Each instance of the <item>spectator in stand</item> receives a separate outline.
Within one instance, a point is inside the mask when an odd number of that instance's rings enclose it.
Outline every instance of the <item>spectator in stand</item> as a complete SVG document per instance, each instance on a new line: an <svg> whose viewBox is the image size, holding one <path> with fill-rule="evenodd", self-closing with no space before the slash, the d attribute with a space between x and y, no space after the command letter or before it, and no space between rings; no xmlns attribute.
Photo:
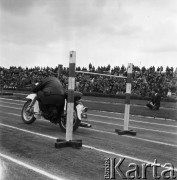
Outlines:
<svg viewBox="0 0 177 180"><path fill-rule="evenodd" d="M141 69L137 66L134 66L132 75L133 79L132 88L132 93L144 96L149 96L150 92L155 88L158 88L160 93L166 96L168 92L168 88L172 93L177 93L177 72L172 68L167 67L165 72L163 72L163 67L158 67L156 72L154 65L148 69L148 68L143 67ZM41 67L27 68L17 67L11 66L9 69L0 67L0 78L4 83L4 87L9 88L15 87L16 88L24 88L34 83L39 81L47 74L57 73L58 67L52 68L48 67L40 68ZM83 74L76 74L76 86L79 91L84 92L93 92L111 94L125 93L126 84L127 83L117 78L113 78L102 76L90 75L86 76ZM116 66L111 69L110 65L98 67L97 70L90 62L89 66L89 70L86 68L77 67L76 70L81 71L87 71L98 73L108 73L114 75L118 75L116 76L122 75L126 76L126 69L124 65L120 66L122 67ZM68 68L64 67L61 75L60 79L64 87L67 88L68 82Z"/></svg>

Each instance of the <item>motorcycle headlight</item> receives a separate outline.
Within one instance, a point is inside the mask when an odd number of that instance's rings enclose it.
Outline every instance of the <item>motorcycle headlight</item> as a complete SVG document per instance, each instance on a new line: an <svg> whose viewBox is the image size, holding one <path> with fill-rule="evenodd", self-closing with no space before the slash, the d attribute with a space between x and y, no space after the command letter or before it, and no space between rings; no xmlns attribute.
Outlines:
<svg viewBox="0 0 177 180"><path fill-rule="evenodd" d="M87 112L88 108L83 106L82 111L83 113Z"/></svg>
<svg viewBox="0 0 177 180"><path fill-rule="evenodd" d="M85 106L84 111L87 112L88 110L87 106L86 108Z"/></svg>

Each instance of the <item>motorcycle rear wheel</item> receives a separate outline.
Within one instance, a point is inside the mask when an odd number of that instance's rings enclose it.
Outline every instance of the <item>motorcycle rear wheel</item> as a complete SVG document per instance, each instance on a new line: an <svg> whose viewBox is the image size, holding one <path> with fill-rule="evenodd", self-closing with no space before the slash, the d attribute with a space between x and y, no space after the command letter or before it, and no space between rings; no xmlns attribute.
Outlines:
<svg viewBox="0 0 177 180"><path fill-rule="evenodd" d="M78 119L76 111L74 109L73 118L73 132L77 130L79 128L80 124L80 120ZM65 117L61 117L61 120L59 121L59 125L62 131L65 132L66 132L66 115Z"/></svg>
<svg viewBox="0 0 177 180"><path fill-rule="evenodd" d="M31 104L31 100L28 100L24 105L22 109L21 114L22 119L25 124L31 124L37 119L34 117L34 113L32 109L32 113L31 111L30 113L26 111L30 104Z"/></svg>

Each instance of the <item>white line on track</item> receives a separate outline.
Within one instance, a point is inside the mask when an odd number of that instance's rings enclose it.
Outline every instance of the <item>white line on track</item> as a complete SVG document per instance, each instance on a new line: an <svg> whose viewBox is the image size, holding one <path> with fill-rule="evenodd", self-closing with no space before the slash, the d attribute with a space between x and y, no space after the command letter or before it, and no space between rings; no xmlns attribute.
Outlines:
<svg viewBox="0 0 177 180"><path fill-rule="evenodd" d="M128 126L131 128L140 129L144 130L149 131L157 132L170 134L177 135L177 133L170 132L158 130L151 129L139 127L133 126ZM98 123L110 125L115 125L122 126L124 125L112 123L100 121L93 120L89 119L89 121L95 122ZM89 115L103 117L114 119L118 119L123 120L122 118L118 118L106 116L102 116L91 114ZM149 124L155 124L161 126L165 126L174 127L176 128L177 126L173 125L167 125L155 123L146 123ZM9 108L18 109L22 109L20 108L15 108L10 106L6 106L0 105L0 106ZM14 113L6 113L9 114L14 115L19 116ZM140 123L145 123L141 121L140 121ZM139 122L138 120L137 122Z"/></svg>
<svg viewBox="0 0 177 180"><path fill-rule="evenodd" d="M153 119L166 121L170 121L177 122L177 120L173 119L163 118L158 117L148 116L138 115L130 114L130 116L135 117L139 117L149 119ZM113 112L100 110L96 110L92 109L92 111L94 111L104 113L114 114L123 115L124 117L124 113Z"/></svg>
<svg viewBox="0 0 177 180"><path fill-rule="evenodd" d="M10 106L8 106L0 105L1 107L5 107L8 108L21 110L23 108L17 108Z"/></svg>
<svg viewBox="0 0 177 180"><path fill-rule="evenodd" d="M136 115L134 115L130 114L130 116L136 117L137 116L138 117L152 119L162 120L165 121L163 120L167 121L165 120L176 122L176 120L175 119L171 119L161 118L148 116ZM23 100L17 100L4 98L0 98L1 99L12 101L22 102L26 102ZM101 111L99 112L103 112L115 114L124 115L124 113L111 112L105 111ZM97 110L91 110L94 111L99 111Z"/></svg>
<svg viewBox="0 0 177 180"><path fill-rule="evenodd" d="M0 157L4 158L10 161L26 168L36 172L51 179L56 180L64 180L64 179L51 174L45 171L38 168L25 163L9 156L4 154L0 153ZM0 176L1 178L1 174Z"/></svg>
<svg viewBox="0 0 177 180"><path fill-rule="evenodd" d="M177 133L170 132L158 130L143 128L141 127L129 126L130 128L141 129L149 131L157 132L170 134L177 135ZM110 123L99 121L89 119L89 121L103 124L112 125L124 126L125 125L118 124Z"/></svg>
<svg viewBox="0 0 177 180"><path fill-rule="evenodd" d="M135 136L137 137L133 136L124 135L124 137L135 139L136 139L147 142L158 144L164 145L168 146L177 147L177 145L173 144L171 144L163 142L156 141L142 138ZM109 134L116 135L117 137L117 134L116 133L104 131L96 129L88 129L86 130L93 131Z"/></svg>
<svg viewBox="0 0 177 180"><path fill-rule="evenodd" d="M0 126L2 126L14 129L25 132L32 134L38 135L41 136L53 139L57 139L51 136L38 133L27 130L19 128L9 125L1 123L0 122Z"/></svg>
<svg viewBox="0 0 177 180"><path fill-rule="evenodd" d="M177 147L177 145L173 144L171 144L163 142L151 140L143 138L131 136L123 135L128 138L136 139L147 142L158 144L164 145L168 146ZM91 131L95 131L96 132L108 134L115 135L117 136L117 134L112 132L103 131L101 130L95 129L91 128L93 129L87 129L87 130ZM19 128L16 128L16 127L8 125L3 124L5 126L13 128L14 127L14 130L15 129L23 131ZM38 119L38 120L46 122L50 122L44 119ZM32 131L25 130L24 131L30 133ZM38 135L41 133L36 133L34 134ZM12 113L7 113L10 114L15 115ZM17 116L21 116L16 114L15 114ZM82 129L86 129L84 128L80 127ZM2 123L0 123L1 126Z"/></svg>
<svg viewBox="0 0 177 180"><path fill-rule="evenodd" d="M7 113L7 114L16 116L20 117L21 115L20 114L12 113Z"/></svg>
<svg viewBox="0 0 177 180"><path fill-rule="evenodd" d="M0 98L1 99L9 101L13 101L22 102L26 102L23 100L17 100L4 98Z"/></svg>
<svg viewBox="0 0 177 180"><path fill-rule="evenodd" d="M173 125L164 124L156 123L146 122L142 121L138 121L130 119L131 122L134 122L148 124L155 125L169 127L177 127L177 126ZM89 115L99 117L101 117L111 119L116 119L124 121L124 120L123 118L113 117L101 115L97 115L89 113L87 114ZM0 105L1 107L5 107L15 109L21 110L21 108L11 107L13 106L8 106ZM146 128L142 128L130 126L134 128L144 129ZM99 123L111 124L111 123L101 122ZM118 124L114 124L112 123L112 125L120 125ZM150 130L154 131L151 129L147 129L145 130ZM11 104L16 104L14 103L8 103ZM164 132L166 131L161 131ZM158 131L157 129L156 131Z"/></svg>
<svg viewBox="0 0 177 180"><path fill-rule="evenodd" d="M23 95L27 96L29 94L20 93L12 93L18 95ZM31 92L29 92L30 95Z"/></svg>
<svg viewBox="0 0 177 180"><path fill-rule="evenodd" d="M10 102L0 101L0 103L10 104L15 105L22 106L24 104L14 103Z"/></svg>
<svg viewBox="0 0 177 180"><path fill-rule="evenodd" d="M168 134L177 135L177 133L170 132L158 130L143 128L141 127L129 126L130 128L141 129L143 130L155 132L164 133ZM122 126L124 125L112 123L99 121L89 119L89 121L98 123L110 125L115 125ZM21 115L13 113L5 113L6 114L17 116L21 116ZM103 132L108 133L105 131L101 131L100 129L100 132ZM3 113L5 112L0 111L2 113ZM175 127L177 126L173 126L171 127ZM112 132L107 132L110 133Z"/></svg>
<svg viewBox="0 0 177 180"><path fill-rule="evenodd" d="M129 156L122 154L117 153L110 151L98 148L92 147L94 146L82 145L83 147L97 151L108 154L114 155L120 157L124 157L128 159L140 162L146 162L144 163L154 164L154 162L151 162L147 160L145 160L138 158L130 156ZM52 136L39 133L38 133L31 131L30 131L23 129L8 125L1 123L0 122L0 126L2 126L14 129L25 132L36 135L52 139L56 139L55 140L59 137L56 137ZM177 171L177 168L176 168L173 170ZM177 148L177 145L176 146Z"/></svg>
<svg viewBox="0 0 177 180"><path fill-rule="evenodd" d="M102 101L101 103L104 104L116 104L114 105L119 104L121 105L123 103L119 102L112 102ZM97 103L99 102L100 103L100 101L89 100L83 99L81 100L83 101ZM147 107L141 104L131 104L131 106L136 106ZM17 95L21 95L26 96L29 94L19 93L13 93L15 95L16 94ZM176 108L162 107L160 108L165 109L174 109L175 111ZM1 98L4 99L6 98Z"/></svg>
<svg viewBox="0 0 177 180"><path fill-rule="evenodd" d="M111 104L115 105L119 104L117 105L121 105L125 102L120 103L122 102L113 102L103 101L99 102L101 101L88 100L82 99L82 101L96 103L106 104L110 104L113 105ZM141 104L130 104L131 106L142 107L147 107L145 105ZM161 109L169 109L176 110L176 108L172 107L161 107Z"/></svg>
<svg viewBox="0 0 177 180"><path fill-rule="evenodd" d="M177 126L173 125L170 125L158 123L154 123L142 121L139 121L130 119L131 122L135 122L147 124L156 125L166 126L173 127L177 127ZM88 115L99 117L101 117L111 119L118 119L124 121L124 119L123 118L113 117L101 115L97 115L88 113Z"/></svg>

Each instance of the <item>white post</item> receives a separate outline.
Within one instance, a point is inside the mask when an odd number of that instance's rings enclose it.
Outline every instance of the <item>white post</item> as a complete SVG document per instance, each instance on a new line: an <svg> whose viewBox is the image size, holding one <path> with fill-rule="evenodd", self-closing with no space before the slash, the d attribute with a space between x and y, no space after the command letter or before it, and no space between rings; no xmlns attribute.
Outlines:
<svg viewBox="0 0 177 180"><path fill-rule="evenodd" d="M132 70L132 64L130 63L129 62L127 72L127 76L126 91L125 105L124 120L124 130L127 131L128 129L129 121L130 105L130 100L131 90L131 86Z"/></svg>
<svg viewBox="0 0 177 180"><path fill-rule="evenodd" d="M72 140L73 128L73 117L74 101L74 97L75 81L75 70L76 56L76 52L74 51L70 51L70 55L69 68L68 90L67 108L67 114L66 131L66 141L70 141Z"/></svg>

